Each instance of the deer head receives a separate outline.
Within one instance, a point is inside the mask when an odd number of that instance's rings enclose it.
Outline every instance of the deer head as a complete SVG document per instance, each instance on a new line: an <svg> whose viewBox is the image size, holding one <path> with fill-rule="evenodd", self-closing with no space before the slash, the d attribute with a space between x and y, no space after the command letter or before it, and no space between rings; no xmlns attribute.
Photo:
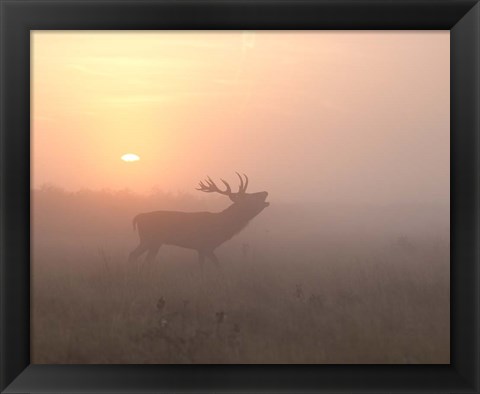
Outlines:
<svg viewBox="0 0 480 394"><path fill-rule="evenodd" d="M255 216L265 208L269 206L269 203L265 201L268 195L267 191L252 193L248 193L246 192L248 185L248 178L244 173L245 181L241 175L237 172L240 182L238 192L233 192L229 184L223 179L220 180L225 186L226 190L221 190L209 176L205 181L201 181L197 190L208 193L213 193L213 192L228 196L235 207L249 213L253 216Z"/></svg>

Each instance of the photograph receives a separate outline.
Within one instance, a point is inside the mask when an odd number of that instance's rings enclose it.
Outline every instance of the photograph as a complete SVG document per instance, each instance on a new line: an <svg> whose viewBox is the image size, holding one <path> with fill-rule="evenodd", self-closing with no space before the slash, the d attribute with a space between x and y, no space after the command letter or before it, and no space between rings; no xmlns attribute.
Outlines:
<svg viewBox="0 0 480 394"><path fill-rule="evenodd" d="M450 30L30 30L30 166L30 360L32 364L450 364Z"/></svg>

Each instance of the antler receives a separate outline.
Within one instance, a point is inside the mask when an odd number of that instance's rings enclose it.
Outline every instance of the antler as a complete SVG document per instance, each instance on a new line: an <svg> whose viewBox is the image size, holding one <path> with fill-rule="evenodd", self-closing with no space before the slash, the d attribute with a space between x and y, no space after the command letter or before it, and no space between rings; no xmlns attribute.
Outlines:
<svg viewBox="0 0 480 394"><path fill-rule="evenodd" d="M224 180L220 179L226 187L225 191L220 190L213 180L209 177L204 181L199 181L199 188L195 189L203 192L210 193L214 192L225 195L230 196L234 195L236 193L232 193L230 185ZM240 173L236 172L237 176L239 177L240 181L239 189L237 194L243 194L247 191L248 183L249 182L248 178L244 173L243 175L245 178L245 182Z"/></svg>
<svg viewBox="0 0 480 394"><path fill-rule="evenodd" d="M248 181L249 183L248 177L244 174L243 174L245 178L245 184L243 179L241 176L237 171L236 173L240 180L239 190L238 192L239 194L243 194L246 192L248 185Z"/></svg>
<svg viewBox="0 0 480 394"><path fill-rule="evenodd" d="M230 186L225 180L221 179L221 180L224 184L226 186L226 190L224 191L220 190L210 177L207 177L204 184L204 181L200 181L199 184L200 187L195 189L200 191L209 193L214 192L228 196L232 194Z"/></svg>

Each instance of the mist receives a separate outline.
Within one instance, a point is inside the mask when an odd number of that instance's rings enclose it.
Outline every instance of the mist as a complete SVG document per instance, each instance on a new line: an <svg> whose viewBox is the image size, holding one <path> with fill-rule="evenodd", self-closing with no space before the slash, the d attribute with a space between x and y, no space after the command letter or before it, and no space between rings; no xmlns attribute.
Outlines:
<svg viewBox="0 0 480 394"><path fill-rule="evenodd" d="M138 245L138 233L132 229L132 219L137 213L153 210L209 211L218 212L231 204L226 197L168 193L160 191L145 195L124 191L81 191L73 193L49 185L33 192L33 242L32 357L35 363L398 363L449 363L449 206L413 204L312 204L276 203L272 195L270 206L253 219L244 230L216 250L221 268L208 261L202 271L196 251L166 245L161 247L158 255L151 264L141 258L135 263L128 263L128 254Z"/></svg>
<svg viewBox="0 0 480 394"><path fill-rule="evenodd" d="M32 34L33 45L32 82L32 158L33 188L50 183L71 191L83 189L126 189L147 194L155 187L167 191L189 193L205 175L234 181L236 171L250 175L253 188L267 190L280 202L402 203L449 203L450 120L449 115L449 31L396 31L188 32L59 32L37 31ZM119 158L126 153L135 153L141 158L138 162L126 163Z"/></svg>
<svg viewBox="0 0 480 394"><path fill-rule="evenodd" d="M117 32L33 31L32 36L32 183L31 188L32 362L40 364L198 364L445 364L450 362L450 222L449 33L445 31L339 31ZM248 175L248 188L243 190L236 172Z"/></svg>

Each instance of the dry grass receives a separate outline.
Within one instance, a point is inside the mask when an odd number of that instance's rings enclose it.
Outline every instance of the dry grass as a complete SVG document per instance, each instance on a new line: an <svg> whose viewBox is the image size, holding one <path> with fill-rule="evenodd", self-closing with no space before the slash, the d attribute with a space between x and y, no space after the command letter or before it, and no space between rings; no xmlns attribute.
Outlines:
<svg viewBox="0 0 480 394"><path fill-rule="evenodd" d="M32 358L34 363L399 363L449 363L449 244L433 238L400 238L374 243L335 242L319 244L307 239L303 244L278 243L273 236L265 235L266 241L254 243L238 238L218 250L224 270L220 271L208 264L202 277L194 252L164 247L153 266L127 265L126 260L129 247L118 245L109 249L96 249L37 245L34 251L32 309Z"/></svg>
<svg viewBox="0 0 480 394"><path fill-rule="evenodd" d="M164 246L152 266L130 265L125 260L138 239L132 231L131 220L136 213L157 209L204 210L219 211L228 203L221 199L201 199L187 194L173 195L159 191L143 196L124 191L82 191L70 193L54 187L45 187L33 192L32 309L32 359L34 363L427 363L449 363L449 205L352 206L336 204L283 204L275 201L240 234L217 250L223 268L221 272L208 264L202 277L194 251Z"/></svg>

